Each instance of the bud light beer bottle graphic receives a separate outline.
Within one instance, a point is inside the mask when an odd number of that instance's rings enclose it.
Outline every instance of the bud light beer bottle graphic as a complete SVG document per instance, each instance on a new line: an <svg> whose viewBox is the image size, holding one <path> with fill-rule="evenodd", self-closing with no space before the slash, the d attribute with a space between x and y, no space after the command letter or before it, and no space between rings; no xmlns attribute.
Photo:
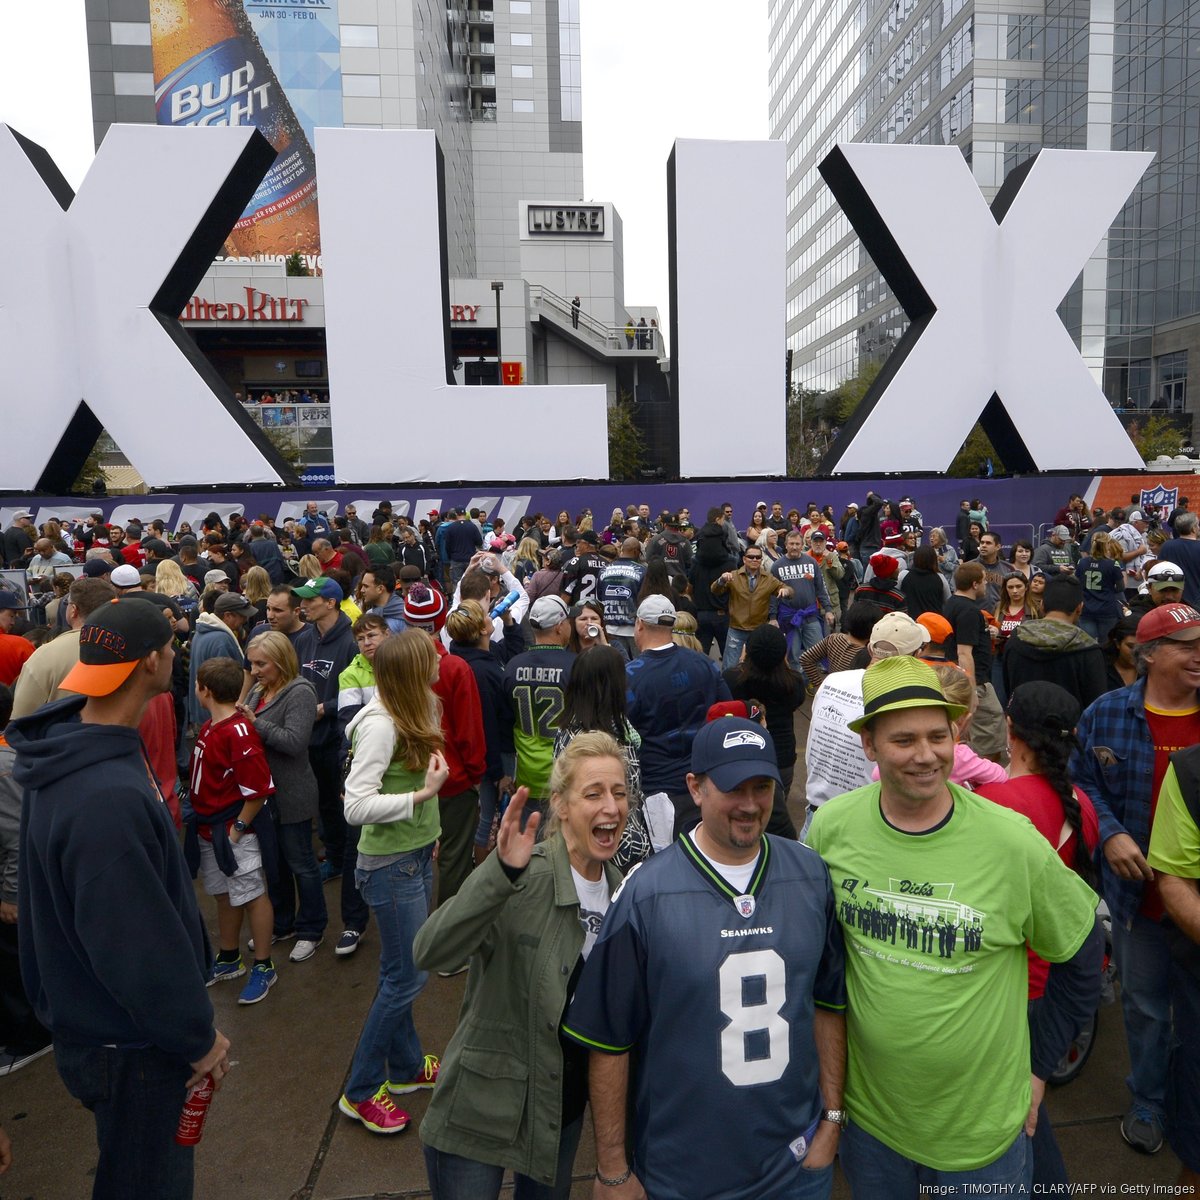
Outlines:
<svg viewBox="0 0 1200 1200"><path fill-rule="evenodd" d="M172 126L255 126L277 151L277 157L226 243L226 254L235 257L285 257L295 252L314 257L320 252L315 163L312 147L284 92L240 0L150 0L150 10L157 124Z"/></svg>

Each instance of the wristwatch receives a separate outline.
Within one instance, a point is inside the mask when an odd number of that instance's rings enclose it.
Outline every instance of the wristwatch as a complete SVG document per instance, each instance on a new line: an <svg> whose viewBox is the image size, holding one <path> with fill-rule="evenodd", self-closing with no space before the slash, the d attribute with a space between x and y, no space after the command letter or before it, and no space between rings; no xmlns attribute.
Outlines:
<svg viewBox="0 0 1200 1200"><path fill-rule="evenodd" d="M234 821L232 826L232 830L240 834L244 833L248 828L248 824L239 818Z"/></svg>
<svg viewBox="0 0 1200 1200"><path fill-rule="evenodd" d="M848 1114L846 1109L826 1109L822 1111L821 1118L822 1120L834 1123L845 1129L848 1124Z"/></svg>

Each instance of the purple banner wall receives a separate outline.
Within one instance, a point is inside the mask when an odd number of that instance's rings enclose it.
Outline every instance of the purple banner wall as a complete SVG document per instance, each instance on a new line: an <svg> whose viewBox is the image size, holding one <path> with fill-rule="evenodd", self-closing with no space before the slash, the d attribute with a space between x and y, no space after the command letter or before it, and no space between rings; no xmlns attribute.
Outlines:
<svg viewBox="0 0 1200 1200"><path fill-rule="evenodd" d="M1078 492L1091 502L1104 477L1080 475L994 480L927 478L909 482L901 479L744 482L684 482L676 484L594 484L533 487L506 484L412 488L347 488L323 490L203 493L167 493L144 496L108 497L94 502L82 497L10 496L0 500L0 525L7 527L14 510L29 508L38 524L52 517L79 517L99 509L110 523L125 523L134 515L143 520L162 519L172 531L185 521L195 527L212 510L225 519L234 511L253 517L266 513L278 521L301 512L311 499L332 517L353 502L360 518L368 520L379 499L392 500L395 514L417 519L452 505L484 508L492 518L503 516L509 525L526 512L544 511L553 521L564 508L574 517L585 508L592 509L597 529L607 525L614 507L647 503L655 516L664 509L689 508L693 523L702 524L708 507L732 502L738 528L745 528L758 501L781 502L785 511L794 506L803 511L810 500L821 506L831 503L838 518L849 501L862 503L869 488L893 500L908 493L922 514L925 526L948 525L951 538L960 500L978 497L988 506L992 522L1004 530L1006 539L1025 535L1014 527L1037 527L1050 521L1071 493Z"/></svg>

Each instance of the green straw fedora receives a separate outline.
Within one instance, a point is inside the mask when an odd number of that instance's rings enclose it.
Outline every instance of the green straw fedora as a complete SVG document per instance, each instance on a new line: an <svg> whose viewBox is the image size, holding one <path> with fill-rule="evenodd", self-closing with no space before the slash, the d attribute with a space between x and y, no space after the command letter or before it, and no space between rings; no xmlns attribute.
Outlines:
<svg viewBox="0 0 1200 1200"><path fill-rule="evenodd" d="M876 717L884 713L922 707L940 707L946 710L951 720L955 720L966 711L967 707L949 702L942 691L938 677L932 667L912 657L901 656L884 659L871 665L865 673L862 684L864 707L863 715L849 723L849 729L858 733Z"/></svg>

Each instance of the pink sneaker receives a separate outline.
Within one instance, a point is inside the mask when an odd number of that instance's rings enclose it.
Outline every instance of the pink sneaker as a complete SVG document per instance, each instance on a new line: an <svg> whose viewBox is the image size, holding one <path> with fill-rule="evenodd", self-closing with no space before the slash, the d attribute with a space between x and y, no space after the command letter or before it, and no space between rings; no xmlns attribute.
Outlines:
<svg viewBox="0 0 1200 1200"><path fill-rule="evenodd" d="M345 1115L361 1122L370 1131L381 1134L392 1134L402 1132L410 1122L409 1114L395 1106L388 1094L388 1087L385 1083L374 1096L359 1102L351 1102L344 1093L339 1100L339 1109Z"/></svg>
<svg viewBox="0 0 1200 1200"><path fill-rule="evenodd" d="M440 1059L434 1055L425 1055L422 1066L415 1078L410 1081L399 1083L388 1082L386 1086L388 1091L393 1095L401 1095L423 1090L428 1090L433 1088L436 1082L440 1066Z"/></svg>

